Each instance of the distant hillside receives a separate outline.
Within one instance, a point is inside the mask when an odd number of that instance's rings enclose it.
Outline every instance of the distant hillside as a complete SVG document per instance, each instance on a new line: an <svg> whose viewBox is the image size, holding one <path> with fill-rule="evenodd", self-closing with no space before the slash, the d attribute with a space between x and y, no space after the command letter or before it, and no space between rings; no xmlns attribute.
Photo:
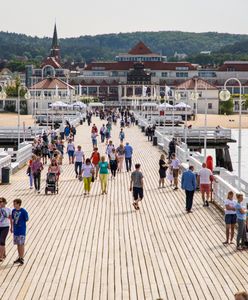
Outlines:
<svg viewBox="0 0 248 300"><path fill-rule="evenodd" d="M248 36L247 39L245 41L237 42L231 45L227 45L221 48L218 52L221 53L228 53L236 55L248 55Z"/></svg>
<svg viewBox="0 0 248 300"><path fill-rule="evenodd" d="M205 50L216 51L235 43L242 43L248 40L248 35L225 34L212 32L202 33L191 33L175 31L163 31L159 32L140 32L113 34L109 34L93 36L83 36L76 38L72 38L60 39L61 50L63 59L80 61L84 60L88 61L95 60L106 60L113 59L115 55L121 52L126 52L136 44L140 40L144 41L153 51L169 56L173 56L176 51L179 53L185 53L189 55L193 55ZM32 37L20 34L4 32L0 32L0 59L13 59L17 56L26 56L30 59L40 59L49 53L51 42L51 38L44 38Z"/></svg>

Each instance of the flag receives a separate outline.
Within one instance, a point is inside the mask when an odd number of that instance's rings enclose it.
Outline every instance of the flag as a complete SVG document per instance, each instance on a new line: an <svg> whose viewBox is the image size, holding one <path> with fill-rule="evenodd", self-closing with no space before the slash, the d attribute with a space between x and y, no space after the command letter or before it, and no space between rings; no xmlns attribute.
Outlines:
<svg viewBox="0 0 248 300"><path fill-rule="evenodd" d="M56 85L55 88L55 97L58 98L58 85Z"/></svg>
<svg viewBox="0 0 248 300"><path fill-rule="evenodd" d="M143 85L142 88L142 96L145 97L146 97L147 93L147 87Z"/></svg>
<svg viewBox="0 0 248 300"><path fill-rule="evenodd" d="M157 96L156 86L154 86L154 98L158 97Z"/></svg>
<svg viewBox="0 0 248 300"><path fill-rule="evenodd" d="M165 87L165 95L168 96L170 95L170 91L171 91L170 87L166 86Z"/></svg>

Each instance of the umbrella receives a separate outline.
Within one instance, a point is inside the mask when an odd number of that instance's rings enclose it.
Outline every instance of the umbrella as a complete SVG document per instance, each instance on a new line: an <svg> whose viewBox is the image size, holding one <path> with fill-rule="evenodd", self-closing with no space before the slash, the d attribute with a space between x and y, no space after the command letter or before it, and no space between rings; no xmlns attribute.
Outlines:
<svg viewBox="0 0 248 300"><path fill-rule="evenodd" d="M143 103L142 106L145 107L157 107L157 104L153 102L145 102L147 103Z"/></svg>
<svg viewBox="0 0 248 300"><path fill-rule="evenodd" d="M164 104L160 104L158 107L163 109L166 108L173 108L173 105L172 105L168 103L162 103Z"/></svg>
<svg viewBox="0 0 248 300"><path fill-rule="evenodd" d="M88 106L82 102L78 101L72 104L73 107L85 108Z"/></svg>
<svg viewBox="0 0 248 300"><path fill-rule="evenodd" d="M190 108L192 107L183 102L181 102L177 104L173 107L178 108Z"/></svg>
<svg viewBox="0 0 248 300"><path fill-rule="evenodd" d="M69 105L61 101L57 101L53 103L49 106L52 108L67 108L68 106Z"/></svg>

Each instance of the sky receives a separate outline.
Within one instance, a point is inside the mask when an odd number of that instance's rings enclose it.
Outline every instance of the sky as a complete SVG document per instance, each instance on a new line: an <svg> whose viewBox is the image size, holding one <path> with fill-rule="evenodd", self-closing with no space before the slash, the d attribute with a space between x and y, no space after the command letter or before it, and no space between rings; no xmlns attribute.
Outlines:
<svg viewBox="0 0 248 300"><path fill-rule="evenodd" d="M30 0L15 0L1 2L1 15L0 30L5 31L21 33L40 37L52 35L53 27L55 19L57 24L58 32L59 37L74 37L82 35L94 35L98 34L140 31L152 31L175 30L195 32L201 32L212 31L244 34L248 34L248 19L246 15L248 8L248 0L238 0L234 1L228 0L121 0L92 0L88 1L82 0L44 0L40 1Z"/></svg>

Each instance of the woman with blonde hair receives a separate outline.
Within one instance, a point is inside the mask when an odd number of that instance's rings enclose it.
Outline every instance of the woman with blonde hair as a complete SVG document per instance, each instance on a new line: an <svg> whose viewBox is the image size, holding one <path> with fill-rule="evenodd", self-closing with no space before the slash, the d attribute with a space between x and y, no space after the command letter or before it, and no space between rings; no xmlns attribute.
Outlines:
<svg viewBox="0 0 248 300"><path fill-rule="evenodd" d="M106 162L105 157L106 156L102 156L100 161L99 164L99 170L101 185L102 195L105 194L107 194L107 182L108 176L109 170L108 172L109 166L108 162Z"/></svg>
<svg viewBox="0 0 248 300"><path fill-rule="evenodd" d="M164 154L162 154L159 161L159 177L160 175L159 183L159 187L160 189L162 184L162 188L166 187L164 185L166 176L166 172L168 167L166 163L166 159Z"/></svg>
<svg viewBox="0 0 248 300"><path fill-rule="evenodd" d="M224 244L228 244L229 242L229 237L230 239L230 243L233 244L234 232L237 217L236 212L236 206L237 202L234 199L234 193L231 191L229 191L227 195L227 199L224 201L225 209L225 215L226 233L226 241L222 243Z"/></svg>
<svg viewBox="0 0 248 300"><path fill-rule="evenodd" d="M125 148L123 144L120 144L119 148L118 146L116 150L116 151L118 159L118 171L121 172L122 172L123 168L123 166L125 155Z"/></svg>

